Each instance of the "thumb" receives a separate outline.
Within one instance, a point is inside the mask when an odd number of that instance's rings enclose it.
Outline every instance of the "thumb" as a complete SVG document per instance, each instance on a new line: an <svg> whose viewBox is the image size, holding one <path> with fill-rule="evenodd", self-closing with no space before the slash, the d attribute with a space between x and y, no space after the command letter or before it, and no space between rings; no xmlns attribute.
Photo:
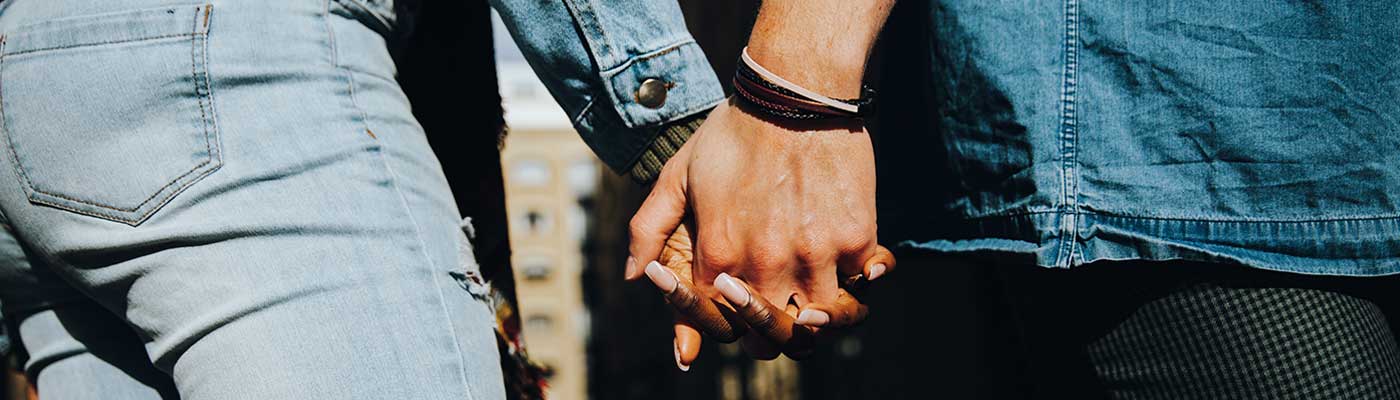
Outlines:
<svg viewBox="0 0 1400 400"><path fill-rule="evenodd" d="M685 180L686 176L684 164L686 157L679 151L663 169L653 189L631 220L629 226L629 256L626 262L625 279L632 280L640 278L643 274L643 265L657 260L668 239L681 223L686 209Z"/></svg>

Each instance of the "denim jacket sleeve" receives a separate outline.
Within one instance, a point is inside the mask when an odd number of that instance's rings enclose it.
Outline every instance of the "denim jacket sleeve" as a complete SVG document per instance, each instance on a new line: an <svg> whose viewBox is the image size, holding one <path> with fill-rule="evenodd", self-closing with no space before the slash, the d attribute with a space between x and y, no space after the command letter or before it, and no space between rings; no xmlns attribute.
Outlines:
<svg viewBox="0 0 1400 400"><path fill-rule="evenodd" d="M491 0L527 61L571 119L583 139L608 166L620 173L626 173L657 136L663 125L712 108L724 99L722 88L704 54L687 30L678 4L673 0ZM666 100L654 108L639 103L636 93L644 81L655 78L667 83Z"/></svg>

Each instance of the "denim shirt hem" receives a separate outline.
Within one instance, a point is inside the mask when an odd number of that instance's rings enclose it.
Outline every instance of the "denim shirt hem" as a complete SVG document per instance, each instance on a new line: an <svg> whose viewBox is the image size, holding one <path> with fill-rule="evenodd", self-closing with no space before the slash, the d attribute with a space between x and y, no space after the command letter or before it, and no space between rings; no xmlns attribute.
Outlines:
<svg viewBox="0 0 1400 400"><path fill-rule="evenodd" d="M949 237L925 240L907 240L898 244L901 248L947 254L990 253L1018 254L1033 257L1036 265L1051 268L1073 268L1098 261L1139 260L1159 261L1182 260L1227 263L1268 270L1312 275L1377 276L1400 273L1400 238L1392 234L1400 231L1400 218L1341 219L1304 221L1213 221L1109 215L1091 212L1078 212L1074 238L1065 238L1060 228L1065 213L1044 212L961 220ZM1060 254L1067 249L1071 254Z"/></svg>

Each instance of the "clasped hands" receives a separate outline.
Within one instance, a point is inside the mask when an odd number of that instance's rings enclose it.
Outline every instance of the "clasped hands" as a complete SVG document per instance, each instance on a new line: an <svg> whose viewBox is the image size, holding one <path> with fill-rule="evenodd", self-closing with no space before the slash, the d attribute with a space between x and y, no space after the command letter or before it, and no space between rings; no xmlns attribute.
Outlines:
<svg viewBox="0 0 1400 400"><path fill-rule="evenodd" d="M811 352L817 340L864 320L868 309L856 299L857 287L892 270L896 261L889 251L876 243L874 156L870 136L857 121L794 122L773 120L748 111L732 102L718 106L691 138L666 164L651 192L630 223L631 240L625 278L633 281L646 275L675 309L675 354L678 367L686 371L698 355L703 333L723 343L742 339L744 350L755 359L772 359L783 353L796 360Z"/></svg>

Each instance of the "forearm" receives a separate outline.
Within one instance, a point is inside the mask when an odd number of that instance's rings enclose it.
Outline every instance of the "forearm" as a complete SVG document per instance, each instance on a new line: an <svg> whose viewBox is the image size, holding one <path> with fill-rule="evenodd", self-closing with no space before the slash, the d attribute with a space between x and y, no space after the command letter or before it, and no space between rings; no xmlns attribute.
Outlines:
<svg viewBox="0 0 1400 400"><path fill-rule="evenodd" d="M879 32L895 0L764 0L748 43L750 56L769 70L792 82L819 93L836 98L858 98L866 62Z"/></svg>

